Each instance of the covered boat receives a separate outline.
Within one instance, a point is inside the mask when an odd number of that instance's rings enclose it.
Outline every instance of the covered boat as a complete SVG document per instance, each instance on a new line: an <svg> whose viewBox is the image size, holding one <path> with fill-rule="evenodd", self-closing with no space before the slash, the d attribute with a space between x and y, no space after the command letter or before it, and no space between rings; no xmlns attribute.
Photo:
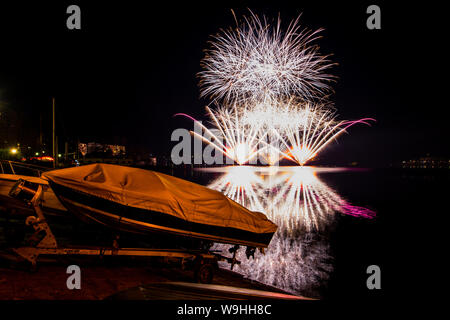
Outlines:
<svg viewBox="0 0 450 320"><path fill-rule="evenodd" d="M208 240L217 242L258 247L267 247L277 227L263 213L250 211L219 192L191 182L153 171L107 164L93 164L84 166L51 171L44 173L42 177L48 180L52 189L64 206L82 219L103 224L110 227L122 230L141 233L154 232L162 232Z"/></svg>

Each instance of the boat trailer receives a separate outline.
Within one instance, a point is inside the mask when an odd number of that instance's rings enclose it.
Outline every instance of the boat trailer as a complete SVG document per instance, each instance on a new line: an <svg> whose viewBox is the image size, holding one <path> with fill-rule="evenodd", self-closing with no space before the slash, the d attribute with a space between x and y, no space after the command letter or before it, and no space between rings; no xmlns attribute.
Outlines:
<svg viewBox="0 0 450 320"><path fill-rule="evenodd" d="M231 270L235 264L241 264L236 258L236 253L240 246L236 245L229 250L233 255L231 258L218 254L207 249L203 250L199 249L195 250L148 248L121 248L115 239L111 247L60 247L45 218L42 208L42 196L45 191L46 186L35 184L26 180L20 179L12 188L9 194L13 197L24 201L34 209L35 215L31 215L26 218L25 224L34 228L34 232L26 241L25 246L11 248L12 252L29 263L29 270L33 271L37 271L37 261L40 255L54 255L59 256L72 255L95 256L123 256L146 257L162 257L166 259L174 258L180 261L182 270L193 270L195 281L202 283L212 283L214 270L218 268L218 261L225 261L231 264Z"/></svg>

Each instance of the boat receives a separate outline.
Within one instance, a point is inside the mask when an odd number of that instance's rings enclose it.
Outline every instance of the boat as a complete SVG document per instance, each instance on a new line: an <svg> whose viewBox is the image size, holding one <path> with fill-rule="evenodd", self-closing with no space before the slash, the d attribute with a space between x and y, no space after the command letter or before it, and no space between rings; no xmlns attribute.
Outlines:
<svg viewBox="0 0 450 320"><path fill-rule="evenodd" d="M119 230L136 233L161 233L206 240L214 242L263 248L268 246L277 228L263 213L251 211L219 192L185 180L153 171L115 165L98 163L83 166L49 171L42 174L42 178L48 181L49 185L63 206L70 212L87 222L98 223Z"/></svg>
<svg viewBox="0 0 450 320"><path fill-rule="evenodd" d="M48 185L48 181L39 177L14 174L0 174L0 208L10 213L15 213L21 215L29 215L34 213L33 208L22 201L14 198L9 195L10 191L19 180L27 181L42 186L46 189L42 199L42 208L45 214L50 215L63 215L68 211L61 203Z"/></svg>

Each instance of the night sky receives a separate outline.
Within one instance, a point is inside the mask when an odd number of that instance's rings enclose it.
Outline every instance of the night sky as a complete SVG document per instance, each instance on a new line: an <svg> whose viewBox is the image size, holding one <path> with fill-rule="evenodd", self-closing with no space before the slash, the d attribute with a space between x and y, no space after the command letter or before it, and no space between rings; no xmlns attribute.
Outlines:
<svg viewBox="0 0 450 320"><path fill-rule="evenodd" d="M56 97L58 141L99 141L107 143L124 143L131 148L159 154L169 154L174 143L170 141L171 132L176 128L192 129L192 122L182 118L173 118L174 113L183 112L206 121L205 108L209 100L199 98L197 73L201 70L200 61L211 35L234 24L231 8L240 16L248 13L247 8L275 19L280 12L284 26L302 12L301 24L311 29L326 28L319 43L323 54L333 54L332 60L339 64L330 71L338 77L332 98L341 119L376 118L377 122L372 127L355 126L322 154L321 161L327 164L357 162L369 166L386 166L397 161L426 155L448 157L448 133L445 103L438 98L444 91L447 50L443 48L446 39L439 25L442 21L443 9L436 5L427 7L415 6L410 1L394 5L378 1L343 3L315 1L280 1L247 3L243 2L226 2L221 5L217 1L199 2L186 1L181 5L171 2L117 1L69 1L0 4L0 108L14 109L22 120L21 141L32 144L39 133L39 113L44 117L45 134L50 135L51 97ZM81 8L82 30L67 30L66 25L66 7L77 3ZM382 30L366 29L366 7L377 3L381 8Z"/></svg>

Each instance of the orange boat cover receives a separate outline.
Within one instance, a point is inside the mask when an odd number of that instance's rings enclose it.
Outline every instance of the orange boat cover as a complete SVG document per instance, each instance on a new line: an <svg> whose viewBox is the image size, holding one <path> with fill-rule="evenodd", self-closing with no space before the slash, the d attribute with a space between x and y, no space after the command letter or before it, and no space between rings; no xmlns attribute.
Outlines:
<svg viewBox="0 0 450 320"><path fill-rule="evenodd" d="M82 166L45 172L42 177L63 186L125 205L165 213L191 222L224 227L229 227L257 233L274 233L278 227L261 212L252 212L219 192L191 182L157 172L135 168L106 164L93 164Z"/></svg>

